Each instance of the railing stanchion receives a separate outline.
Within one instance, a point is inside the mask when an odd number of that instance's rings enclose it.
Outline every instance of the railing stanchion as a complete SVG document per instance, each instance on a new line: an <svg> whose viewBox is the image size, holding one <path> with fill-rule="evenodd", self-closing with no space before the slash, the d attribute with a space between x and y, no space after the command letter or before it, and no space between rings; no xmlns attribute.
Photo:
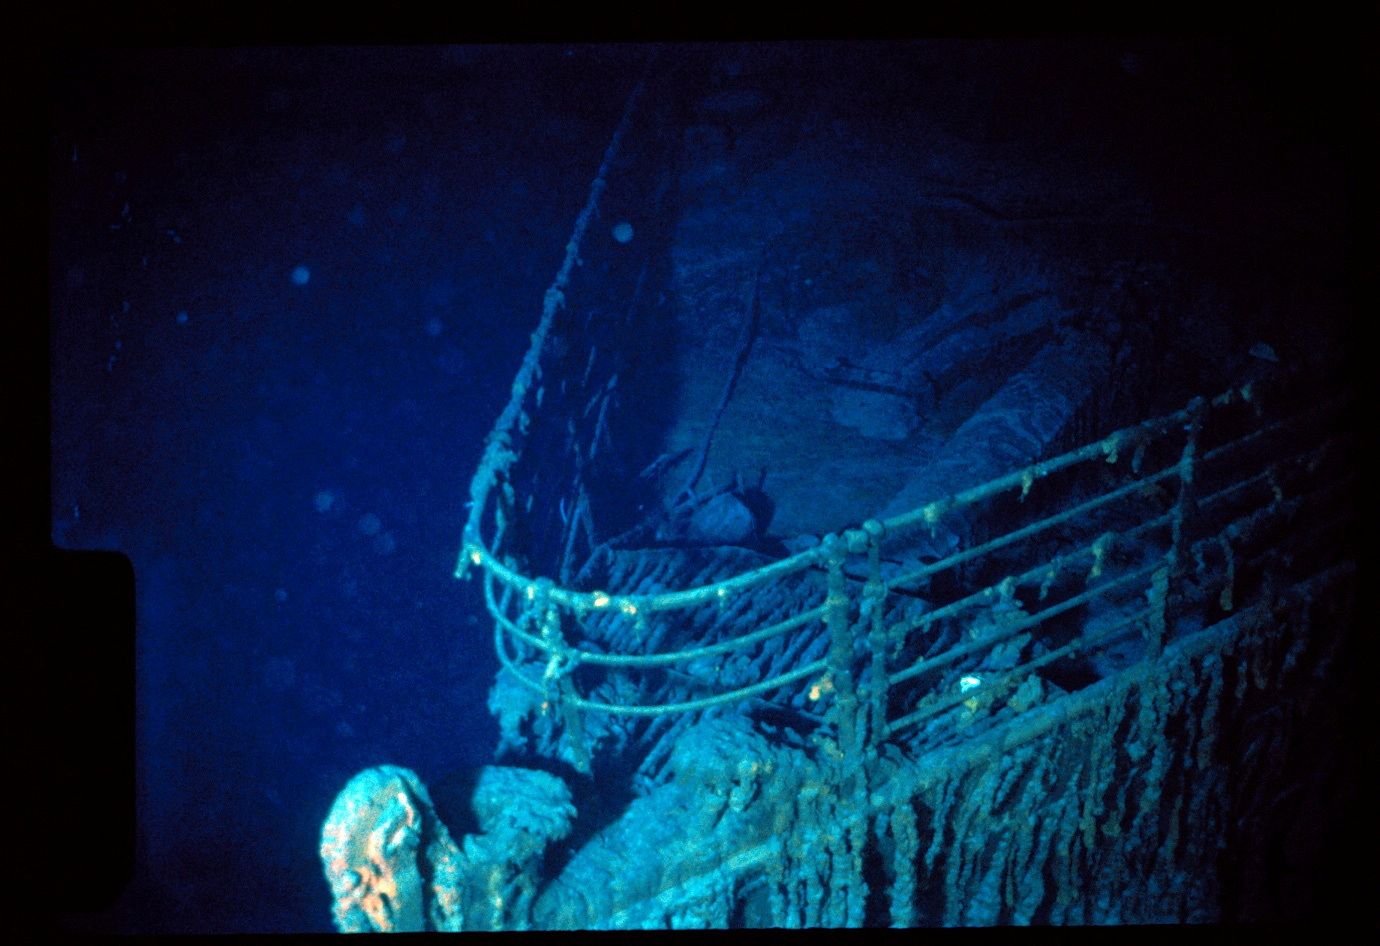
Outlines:
<svg viewBox="0 0 1380 946"><path fill-rule="evenodd" d="M1171 542L1162 568L1157 570L1152 580L1150 595L1153 607L1146 659L1155 660L1160 656L1174 616L1170 601L1176 589L1186 555L1187 541L1187 524L1195 510L1194 489L1194 473L1197 444L1207 403L1203 397L1197 397L1187 405L1188 421L1185 425L1186 438L1178 465L1179 489L1171 519Z"/></svg>
<svg viewBox="0 0 1380 946"><path fill-rule="evenodd" d="M851 667L853 647L849 618L850 604L843 567L848 551L846 540L832 533L824 541L827 558L828 575L825 620L830 633L830 645L828 656L830 679L833 692L832 711L840 750L847 765L854 770L860 761L857 724L857 701Z"/></svg>
<svg viewBox="0 0 1380 946"><path fill-rule="evenodd" d="M546 691L541 710L546 713L558 713L562 724L562 736L570 752L572 765L582 774L589 775L590 763L583 728L583 719L575 703L576 694L569 674L574 668L571 648L566 644L561 628L561 615L559 607L550 597L552 582L545 577L536 582L534 608L540 616L540 638L551 647L542 681Z"/></svg>
<svg viewBox="0 0 1380 946"><path fill-rule="evenodd" d="M865 741L869 756L874 754L889 735L886 716L888 704L889 684L887 669L888 633L884 616L887 593L887 587L881 576L880 545L886 528L878 521L870 518L861 526L868 536L868 579L863 590L863 611L870 619L867 637L867 644L870 656L869 692L870 700L870 711Z"/></svg>

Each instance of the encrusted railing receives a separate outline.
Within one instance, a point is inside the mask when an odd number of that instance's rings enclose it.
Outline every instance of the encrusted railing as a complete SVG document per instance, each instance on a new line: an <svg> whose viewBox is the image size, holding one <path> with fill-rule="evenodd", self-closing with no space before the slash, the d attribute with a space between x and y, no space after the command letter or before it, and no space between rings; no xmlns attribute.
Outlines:
<svg viewBox="0 0 1380 946"><path fill-rule="evenodd" d="M470 801L479 831L452 838L414 772L385 766L360 773L340 795L323 829L322 856L340 930L667 926L821 926L1212 921L1256 916L1227 901L1277 822L1277 802L1317 775L1316 758L1298 748L1335 725L1322 692L1347 654L1354 570L1348 532L1355 483L1347 398L1304 372L1266 384L1243 384L895 516L826 535L816 546L759 567L732 568L764 557L738 549L639 549L634 502L595 495L618 428L620 351L645 317L657 252L651 236L594 245L595 225L658 206L666 187L659 147L676 126L637 114L646 78L634 90L596 176L520 369L473 480L457 575L481 577L505 684L499 703L542 718L541 752L556 732L565 758L587 773L604 741L647 737L630 806L564 861L546 848L569 835L576 812L566 781L542 769L484 766ZM687 715L745 701L771 711L760 719ZM916 548L955 550L928 563Z"/></svg>
<svg viewBox="0 0 1380 946"><path fill-rule="evenodd" d="M1230 611L1239 564L1233 545L1322 497L1307 490L1286 498L1292 471L1310 471L1339 444L1331 438L1260 466L1242 468L1232 460L1273 436L1297 444L1296 427L1323 428L1342 403L1338 399L1201 449L1202 428L1212 413L1252 404L1254 391L1249 385L1193 402L1181 410L1116 432L1084 446L895 517L825 537L817 547L732 578L684 590L646 595L568 589L510 568L473 532L466 538L465 559L484 573L486 600L496 623L495 643L505 671L541 697L543 710L561 713L570 739L580 739L579 712L650 716L701 710L812 680L810 699L831 698L828 716L847 760L860 763L867 750L960 705L973 713L1007 700L1036 672L1078 655L1094 653L1136 631L1144 643L1142 660L1157 660L1179 611L1202 596L1178 585L1187 568L1196 586L1204 581L1217 587L1217 608ZM571 683L571 671L580 666L635 670L695 661L756 647L769 639L807 628L821 620L828 627L828 655L753 683L692 700L641 706L582 697ZM606 612L632 624L633 638L648 638L647 621L701 606L721 607L765 583L812 569L828 573L824 600L787 619L701 646L646 653L607 653L583 648L569 638L587 617ZM906 535L1003 496L1023 503L1056 475L1068 490L1073 470L1093 464L1129 466L1129 479L1087 497L1074 490L1075 502L943 559L884 578L882 562L887 546L904 548ZM915 618L888 624L885 603L896 592L1018 546L1031 547L1056 529L1082 531L1084 541L1059 541L1055 552ZM1022 662L990 674L966 673L953 688L931 690L907 701L899 714L890 708L892 694L917 678L938 679L945 667L981 664L995 649L1060 617L1115 595L1122 605L1116 619L1093 630L1082 629ZM969 629L964 643L892 667L889 654L907 651L906 640L926 637L946 622ZM1206 537L1192 527L1253 488L1265 487L1269 503L1232 516ZM542 655L541 678L529 677L510 654L510 642ZM1121 531L1089 529L1101 513L1114 510L1136 520ZM1169 453L1173 460L1142 474L1146 459ZM1198 490L1203 467L1214 470L1210 495ZM1116 550L1133 550L1138 562L1112 564ZM1205 575L1204 555L1220 551L1213 575ZM859 584L849 564L864 560L865 579ZM1031 613L1021 603L1058 599ZM860 701L855 678L866 678L865 701ZM1164 506L1151 514L1126 507ZM1130 610L1124 602L1143 599L1144 605Z"/></svg>
<svg viewBox="0 0 1380 946"><path fill-rule="evenodd" d="M660 594L572 588L569 581L580 538L588 554L599 548L585 486L589 469L607 446L618 384L618 306L626 328L645 285L651 248L641 257L611 255L600 265L605 277L581 287L599 299L572 310L568 295L582 265L582 246L609 195L611 168L627 179L636 160L621 153L646 79L633 92L591 187L517 376L473 480L457 578L480 570L503 671L535 695L541 714L561 720L567 748L578 769L588 769L582 714L649 717L697 711L754 697L784 698L791 687L824 713L843 759L857 768L888 740L913 738L935 719L956 711L961 725L1003 710L1018 712L1044 699L1044 680L1117 648L1152 663L1186 620L1210 623L1243 604L1237 585L1287 558L1284 543L1313 541L1327 530L1313 526L1276 537L1279 522L1305 515L1346 484L1335 478L1313 493L1310 477L1328 454L1344 448L1334 436L1308 442L1307 432L1338 429L1339 398L1293 416L1262 412L1260 390L1243 385L891 518L830 534L812 549L722 580ZM581 692L575 670L620 674L728 660L797 636L822 632L828 646L794 665L759 660L773 671L695 698L639 702ZM766 587L811 572L825 579L793 587L802 609L765 625L752 614L751 599ZM908 542L925 531L950 530L955 523L968 523L969 546L930 564L906 559ZM728 616L711 640L683 640L697 608ZM590 621L605 621L603 641L681 641L671 647L591 647ZM638 193L665 191L647 170ZM1064 674L1065 691L1089 685ZM656 165L654 149L643 154L646 165ZM610 635L607 621L625 625Z"/></svg>
<svg viewBox="0 0 1380 946"><path fill-rule="evenodd" d="M619 393L619 372L627 368L624 349L646 307L647 284L660 248L656 226L633 228L628 219L657 221L669 186L670 145L675 126L665 116L666 103L643 101L659 58L654 47L641 77L631 92L566 246L557 274L542 298L541 315L513 382L509 398L485 441L484 451L470 485L464 548L455 573L462 578L471 563L470 547L487 547L479 532L487 531L489 547L501 548L510 526L520 531L523 561L556 577L564 573L583 541L586 552L597 543L585 483L608 454L610 423ZM541 463L519 464L522 455L541 456Z"/></svg>

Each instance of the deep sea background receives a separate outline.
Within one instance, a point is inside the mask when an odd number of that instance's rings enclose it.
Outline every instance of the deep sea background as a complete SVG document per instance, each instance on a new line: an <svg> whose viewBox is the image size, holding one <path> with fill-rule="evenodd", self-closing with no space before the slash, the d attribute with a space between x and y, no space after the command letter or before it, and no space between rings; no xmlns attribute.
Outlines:
<svg viewBox="0 0 1380 946"><path fill-rule="evenodd" d="M317 856L321 823L335 795L358 770L384 762L408 766L434 784L456 769L490 761L498 731L484 704L497 665L477 589L452 578L468 484L489 429L502 406L596 168L646 53L637 45L489 45L459 47L56 51L48 59L46 132L52 541L59 548L121 551L134 565L137 618L136 852L133 879L113 905L71 920L77 927L131 932L330 931L330 898ZM1118 131L1142 143L1142 166L1164 165L1158 198L1231 217L1275 166L1239 146L1231 131L1160 138L1126 121ZM1288 62L1269 69L1268 89L1234 76L1286 132L1311 115L1314 125L1280 137L1280 154L1326 151L1325 166L1355 168L1318 135L1338 107L1315 110L1313 95L1337 75L1297 76ZM1202 159L1211 187L1177 193L1175 170ZM1201 76L1183 76L1175 94L1189 101Z"/></svg>
<svg viewBox="0 0 1380 946"><path fill-rule="evenodd" d="M624 101L641 51L551 46L451 48L86 52L58 60L52 90L52 534L58 547L119 550L131 558L137 578L139 864L134 884L107 920L116 928L140 930L329 930L329 894L316 856L320 825L335 794L355 771L386 760L413 767L428 780L489 757L497 731L483 703L497 663L474 589L452 579L467 486L483 439L501 408L573 222Z"/></svg>

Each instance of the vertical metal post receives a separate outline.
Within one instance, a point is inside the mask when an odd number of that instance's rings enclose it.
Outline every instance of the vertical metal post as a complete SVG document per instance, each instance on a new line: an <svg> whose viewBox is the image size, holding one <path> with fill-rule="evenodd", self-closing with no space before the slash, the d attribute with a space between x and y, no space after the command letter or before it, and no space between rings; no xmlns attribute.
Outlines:
<svg viewBox="0 0 1380 946"><path fill-rule="evenodd" d="M887 587L881 576L880 559L880 543L886 529L878 520L872 519L863 523L862 528L867 535L868 579L863 592L864 609L871 612L867 641L870 657L869 692L870 711L866 736L866 750L870 756L876 752L889 735L887 717L889 679L887 670L888 636L884 616L887 592Z"/></svg>
<svg viewBox="0 0 1380 946"><path fill-rule="evenodd" d="M872 610L872 629L878 628L886 586L880 583L879 540L883 530L880 523L871 520L860 529L849 530L841 539L833 535L827 549L829 566L827 620L831 634L829 661L835 689L835 702L842 767L840 774L837 817L845 826L842 845L833 855L835 867L830 900L835 925L859 926L863 923L867 890L862 857L867 841L869 817L869 786L862 726L867 713L860 711L852 673L854 647L849 601L843 567L846 555L869 552L869 579L862 599ZM874 650L873 667L879 654L884 658L884 649Z"/></svg>
<svg viewBox="0 0 1380 946"><path fill-rule="evenodd" d="M558 712L562 723L562 737L571 756L572 763L578 772L588 775L590 771L588 751L585 741L581 716L571 699L576 695L569 674L573 666L561 629L560 611L555 602L550 600L551 580L544 578L538 581L534 605L541 617L540 633L542 640L551 646L543 679L547 692L547 712Z"/></svg>
<svg viewBox="0 0 1380 946"><path fill-rule="evenodd" d="M1162 567L1156 570L1152 579L1151 592L1153 609L1147 657L1156 660L1161 653L1174 615L1169 603L1186 557L1187 535L1186 523L1190 520L1196 506L1194 495L1194 477L1197 446L1206 406L1206 400L1199 396L1188 404L1189 421L1185 427L1186 438L1178 465L1179 489L1171 519L1171 541Z"/></svg>
<svg viewBox="0 0 1380 946"><path fill-rule="evenodd" d="M827 556L828 577L825 618L830 634L830 648L828 653L831 681L835 699L832 704L840 750L848 767L855 767L860 760L857 742L857 701L851 669L852 657L852 643L849 622L850 605L843 569L848 547L838 535L831 534L823 542Z"/></svg>

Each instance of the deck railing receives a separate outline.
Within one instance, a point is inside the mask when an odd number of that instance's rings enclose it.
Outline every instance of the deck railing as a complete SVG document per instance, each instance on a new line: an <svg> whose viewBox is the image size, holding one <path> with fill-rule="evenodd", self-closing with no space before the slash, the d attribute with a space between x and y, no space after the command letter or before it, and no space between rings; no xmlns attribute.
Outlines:
<svg viewBox="0 0 1380 946"><path fill-rule="evenodd" d="M568 582L578 535L589 553L597 547L583 478L606 440L618 381L617 360L598 344L595 319L574 317L567 297L616 165L625 179L631 159L619 151L637 114L639 83L604 155L512 389L473 479L457 577L480 572L503 671L536 695L541 712L558 717L577 767L588 766L581 715L591 712L647 717L698 711L751 698L798 695L823 712L845 761L860 763L886 741L911 736L949 712L960 725L1000 711L1017 712L1045 698L1044 681L1058 680L1065 691L1092 682L1082 666L1156 660L1169 638L1241 606L1241 586L1258 592L1263 575L1292 558L1288 546L1326 540L1327 522L1280 535L1299 516L1346 517L1334 501L1351 473L1317 475L1325 459L1347 450L1340 397L1291 414L1281 394L1269 405L1258 386L1239 386L893 517L841 530L806 551L710 584L657 593L575 589ZM577 667L621 674L741 658L779 639L822 633L828 644L798 663L761 662L773 671L690 699L645 703L591 696L575 684ZM589 646L588 621L623 622L619 641L676 640L699 608L733 616L714 639L674 647L618 650ZM750 604L767 586L822 571L825 580L799 583L800 610L763 624ZM909 540L967 522L969 546L935 562L906 561ZM636 304L649 264L621 263L624 281ZM607 278L598 291L617 293Z"/></svg>
<svg viewBox="0 0 1380 946"><path fill-rule="evenodd" d="M1345 475L1318 486L1313 475L1328 456L1344 449L1345 434L1307 436L1335 428L1340 398L1235 433L1255 412L1256 391L1249 385L1195 400L1179 411L1141 423L898 516L828 535L817 547L712 584L654 594L574 590L516 570L474 533L463 552L470 565L482 571L487 604L495 621L495 645L505 671L540 696L544 711L560 713L572 741L580 739L580 712L651 716L701 710L809 682L811 699L828 702L827 716L846 758L860 762L867 750L951 709L965 708L968 716L1008 704L1031 676L1061 662L1097 654L1131 636L1145 661L1155 661L1185 610L1208 603L1223 614L1241 603L1235 586L1265 560L1278 562L1290 556L1289 544L1307 543L1338 523L1317 522L1282 542L1274 534L1304 513L1311 515L1348 483ZM577 693L570 672L582 665L631 672L747 651L775 637L817 629L822 621L830 638L827 655L766 678L692 700L646 705L601 701ZM608 614L631 625L629 639L646 639L649 620L674 621L676 612L725 605L769 582L812 569L827 573L823 599L790 617L703 645L641 653L609 653L583 647L572 635L590 615ZM887 577L882 564L889 549L905 549L906 536L999 498L1025 504L1057 477L1066 493L1053 510L948 557ZM1037 551L1034 562L907 620L888 622L887 598L939 575L1009 554L1014 547ZM1018 663L947 680L945 669L983 666L998 647L1075 612L1084 616L1085 627L1044 635L1050 642ZM1110 487L1085 496L1076 471L1092 466L1125 468L1126 475ZM907 641L932 638L940 625L965 629L956 645L931 654ZM1085 615L1112 598L1114 618L1090 629ZM542 673L533 677L512 654L515 647L540 657ZM1099 530L1112 510L1130 524L1119 530ZM909 685L922 678L947 683L922 692ZM1165 456L1173 460L1146 472L1146 459ZM1204 425L1219 436L1204 450ZM891 654L922 654L895 666ZM861 701L858 678L867 684Z"/></svg>
<svg viewBox="0 0 1380 946"><path fill-rule="evenodd" d="M978 864L989 844L942 854L946 822L969 807L987 814L997 787L1020 775L1044 793L1047 810L1084 812L1073 828L1058 820L1047 850L1067 852L1070 889L1087 879L1073 868L1100 843L1089 822L1113 782L1127 786L1103 819L1151 840L1161 814L1155 797L1170 774L1201 823L1228 791L1225 762L1211 753L1233 680L1238 703L1247 673L1261 686L1286 673L1304 641L1307 618L1284 613L1348 576L1355 479L1349 394L1330 394L1309 372L1231 388L897 515L839 530L803 552L722 578L656 592L572 581L573 563L610 544L596 537L587 483L595 462L606 456L618 389L617 336L630 325L648 276L650 248L600 285L604 322L569 300L589 295L586 237L614 187L626 186L628 158L619 153L635 118L639 84L604 157L521 367L474 478L456 577L480 578L503 674L532 696L534 711L556 722L570 760L587 772L592 761L585 723L593 715L653 720L756 700L802 712L823 739L823 764L836 767L837 820L847 838L834 883L854 893L828 899L828 907L771 908L771 925L857 925L865 903L858 861L870 835L892 837L889 921L903 926L918 920L916 891L936 863ZM748 838L708 886L740 891L759 873L778 896L789 871L781 837ZM1214 862L1217 849L1196 837L1180 842L1183 865ZM1171 771L1168 748L1144 755L1153 739L1169 744L1170 723L1185 730L1171 749L1197 761ZM956 551L934 562L917 558L943 532L964 537ZM674 671L680 686L605 685ZM917 749L901 768L881 763L895 745ZM952 883L951 911L971 901L969 881ZM979 763L999 753L1004 763L985 773ZM1277 652L1261 642L1293 634ZM1156 835L1144 851L1170 851ZM998 818L990 832L1016 832ZM658 189L648 172L640 187Z"/></svg>

